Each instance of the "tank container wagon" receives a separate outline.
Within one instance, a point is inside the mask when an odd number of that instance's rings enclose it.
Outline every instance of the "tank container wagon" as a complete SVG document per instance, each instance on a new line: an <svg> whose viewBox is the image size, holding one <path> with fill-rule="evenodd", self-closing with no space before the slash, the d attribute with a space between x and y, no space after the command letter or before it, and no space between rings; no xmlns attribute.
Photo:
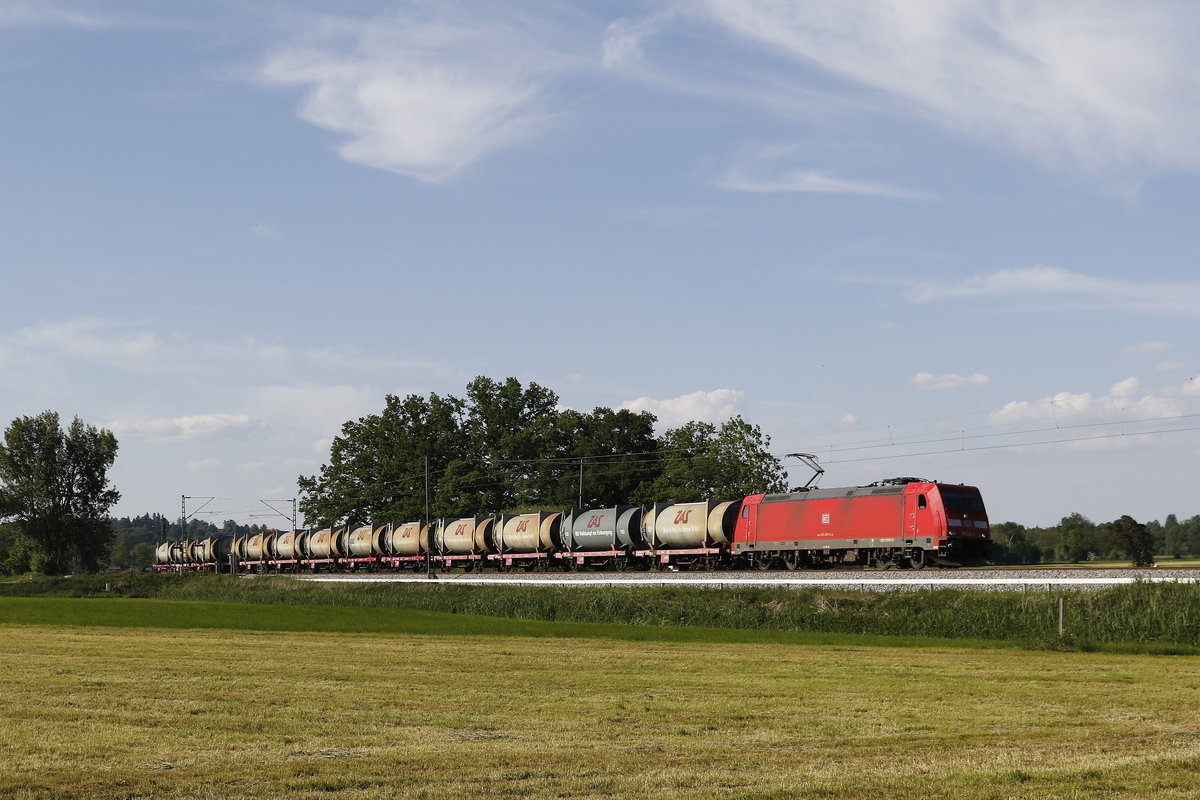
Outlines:
<svg viewBox="0 0 1200 800"><path fill-rule="evenodd" d="M249 572L265 572L451 569L541 570L690 568L791 569L852 565L885 568L921 568L931 564L946 565L980 554L991 538L985 506L977 487L897 477L866 486L751 495L740 500L577 509L443 519L282 532L160 543L154 557L159 571L219 571L226 568Z"/></svg>
<svg viewBox="0 0 1200 800"><path fill-rule="evenodd" d="M565 512L537 512L524 514L501 514L497 516L494 531L494 551L488 555L488 559L499 571L508 571L515 565L528 569L547 570L561 544L561 527Z"/></svg>

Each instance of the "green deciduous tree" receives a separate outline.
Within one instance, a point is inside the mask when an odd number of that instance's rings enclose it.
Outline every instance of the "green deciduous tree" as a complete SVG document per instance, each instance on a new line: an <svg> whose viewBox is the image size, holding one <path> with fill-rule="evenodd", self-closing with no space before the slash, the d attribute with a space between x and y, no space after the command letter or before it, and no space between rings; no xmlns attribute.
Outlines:
<svg viewBox="0 0 1200 800"><path fill-rule="evenodd" d="M1127 514L1110 524L1125 553L1133 562L1134 566L1143 567L1153 565L1155 546L1153 535L1144 524L1139 523Z"/></svg>
<svg viewBox="0 0 1200 800"><path fill-rule="evenodd" d="M1087 559L1088 555L1099 551L1099 536L1096 526L1086 517L1078 513L1074 513L1060 520L1058 528L1058 554L1061 559L1076 563Z"/></svg>
<svg viewBox="0 0 1200 800"><path fill-rule="evenodd" d="M653 414L601 408L585 413L559 407L557 394L535 383L524 385L513 377L500 382L482 376L469 382L465 396L387 397L383 412L346 423L332 443L329 462L316 475L299 477L302 496L300 507L309 522L322 525L423 519L425 511L425 463L429 461L431 517L524 510L571 508L580 502L582 470L582 505L600 507L620 503L736 497L759 491L784 491L786 475L778 459L768 453L769 439L739 416L718 427L707 423L691 423L657 438Z"/></svg>
<svg viewBox="0 0 1200 800"><path fill-rule="evenodd" d="M663 471L657 480L643 488L636 502L695 502L707 499L731 499L760 492L777 493L787 491L787 474L780 460L769 452L770 440L759 428L737 415L719 426L704 422L690 422L678 428L668 430L662 438Z"/></svg>
<svg viewBox="0 0 1200 800"><path fill-rule="evenodd" d="M121 495L108 483L107 472L116 459L117 441L111 431L86 425L76 417L65 432L61 427L58 413L47 411L37 416L16 418L6 431L0 450L0 518L9 520L18 540L17 550L28 554L29 567L52 575L76 569L94 570L102 563L113 537L107 513Z"/></svg>

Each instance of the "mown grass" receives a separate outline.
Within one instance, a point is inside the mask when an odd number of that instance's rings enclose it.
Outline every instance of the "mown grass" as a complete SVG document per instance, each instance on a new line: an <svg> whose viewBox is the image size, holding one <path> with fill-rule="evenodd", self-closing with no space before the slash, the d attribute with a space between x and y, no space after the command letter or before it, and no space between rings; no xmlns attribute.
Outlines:
<svg viewBox="0 0 1200 800"><path fill-rule="evenodd" d="M690 643L849 644L858 646L990 648L1012 646L1004 642L981 640L949 640L932 637L904 637L812 632L529 620L392 608L369 608L348 606L280 605L146 599L42 598L0 598L0 624L101 627L345 633L367 634L601 639Z"/></svg>
<svg viewBox="0 0 1200 800"><path fill-rule="evenodd" d="M7 686L0 714L0 796L20 800L175 798L504 798L686 798L690 799L865 798L984 800L1019 798L1192 798L1200 765L1200 687L1195 660L1089 653L728 643L712 644L553 638L7 625L0 629L0 664ZM112 607L158 609L163 603L109 603Z"/></svg>
<svg viewBox="0 0 1200 800"><path fill-rule="evenodd" d="M319 606L397 609L544 621L864 635L882 637L991 640L1032 648L1098 649L1163 653L1200 653L1200 584L1141 583L1095 591L1044 592L985 592L954 589L885 592L821 589L661 587L622 588L479 586L456 584L326 584L267 577L133 575L107 579L113 591L104 593L104 580L95 576L0 583L0 594L93 597L136 597L285 606ZM1058 597L1064 596L1066 637L1058 636Z"/></svg>

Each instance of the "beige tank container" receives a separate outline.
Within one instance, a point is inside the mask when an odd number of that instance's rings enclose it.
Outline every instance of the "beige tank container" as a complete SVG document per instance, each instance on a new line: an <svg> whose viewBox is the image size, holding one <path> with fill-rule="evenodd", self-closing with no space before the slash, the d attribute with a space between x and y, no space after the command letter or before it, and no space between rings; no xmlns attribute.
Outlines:
<svg viewBox="0 0 1200 800"><path fill-rule="evenodd" d="M239 560L247 559L246 550L247 537L243 536L238 536L233 539L231 546L231 553Z"/></svg>
<svg viewBox="0 0 1200 800"><path fill-rule="evenodd" d="M559 547L561 542L560 531L563 516L563 512L556 512L547 515L543 518L540 526L540 544L544 550L550 550Z"/></svg>
<svg viewBox="0 0 1200 800"><path fill-rule="evenodd" d="M198 543L193 551L198 562L208 563L219 562L224 563L232 552L233 538L225 536L219 536L205 539Z"/></svg>
<svg viewBox="0 0 1200 800"><path fill-rule="evenodd" d="M219 540L213 536L196 543L193 552L193 556L198 563L212 563L218 559Z"/></svg>
<svg viewBox="0 0 1200 800"><path fill-rule="evenodd" d="M346 527L341 527L333 530L330 540L331 557L347 557L349 554L349 529Z"/></svg>
<svg viewBox="0 0 1200 800"><path fill-rule="evenodd" d="M264 559L275 559L280 558L277 551L276 547L279 536L280 535L276 533L263 534L262 550Z"/></svg>
<svg viewBox="0 0 1200 800"><path fill-rule="evenodd" d="M502 515L497 524L494 546L495 552L508 553L525 553L551 550L556 544L558 537L558 527L561 521L561 512L547 513L539 513L515 515Z"/></svg>
<svg viewBox="0 0 1200 800"><path fill-rule="evenodd" d="M409 522L393 526L388 538L387 548L390 553L400 556L412 556L421 555L428 551L430 526L423 526L421 522Z"/></svg>
<svg viewBox="0 0 1200 800"><path fill-rule="evenodd" d="M313 559L325 559L332 558L331 539L333 532L331 529L322 529L310 534L307 540L307 548L308 556Z"/></svg>
<svg viewBox="0 0 1200 800"><path fill-rule="evenodd" d="M386 526L374 526L369 525L356 528L348 534L347 545L349 556L361 558L382 554L383 550L382 538L386 530Z"/></svg>
<svg viewBox="0 0 1200 800"><path fill-rule="evenodd" d="M477 528L482 520L480 517L441 520L435 534L435 543L437 551L444 554L459 555L477 553Z"/></svg>
<svg viewBox="0 0 1200 800"><path fill-rule="evenodd" d="M185 540L182 544L182 560L187 563L194 563L197 561L196 554L196 549L198 542L195 540Z"/></svg>
<svg viewBox="0 0 1200 800"><path fill-rule="evenodd" d="M297 537L300 531L287 531L279 534L276 539L274 548L276 557L281 560L294 560L299 558L297 547Z"/></svg>
<svg viewBox="0 0 1200 800"><path fill-rule="evenodd" d="M295 531L295 535L293 547L295 555L296 560L304 559L307 555L307 542L308 538L312 533L307 530Z"/></svg>
<svg viewBox="0 0 1200 800"><path fill-rule="evenodd" d="M372 534L372 554L378 556L384 556L387 552L388 538L390 534L391 524L382 524L374 527Z"/></svg>
<svg viewBox="0 0 1200 800"><path fill-rule="evenodd" d="M165 542L157 545L155 552L155 563L160 564L170 563L171 542Z"/></svg>
<svg viewBox="0 0 1200 800"><path fill-rule="evenodd" d="M475 552L480 553L492 552L495 548L494 535L496 521L494 517L487 517L479 521L476 526L475 533Z"/></svg>
<svg viewBox="0 0 1200 800"><path fill-rule="evenodd" d="M251 561L259 561L264 560L265 554L263 544L264 534L256 534L251 536L246 540L245 547L245 559Z"/></svg>
<svg viewBox="0 0 1200 800"><path fill-rule="evenodd" d="M642 531L644 540L651 548L662 549L702 548L731 542L740 501L718 503L708 502L656 506L643 517Z"/></svg>

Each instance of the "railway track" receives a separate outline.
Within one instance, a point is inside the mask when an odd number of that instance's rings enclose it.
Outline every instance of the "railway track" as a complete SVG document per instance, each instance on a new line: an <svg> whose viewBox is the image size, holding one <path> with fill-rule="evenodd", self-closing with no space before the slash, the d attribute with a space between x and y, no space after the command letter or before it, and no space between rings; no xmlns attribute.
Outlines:
<svg viewBox="0 0 1200 800"><path fill-rule="evenodd" d="M459 573L435 573L431 578L422 573L387 574L375 573L298 575L295 580L337 583L410 583L468 585L631 587L692 586L716 588L758 587L842 589L860 591L881 591L905 589L929 590L949 588L1003 591L1035 591L1055 588L1074 589L1094 589L1134 583L1139 581L1192 583L1200 580L1200 569L1102 569L1072 568L1064 569L971 570L965 569L911 572L814 570L804 571L701 573L616 573L610 572L481 574Z"/></svg>

